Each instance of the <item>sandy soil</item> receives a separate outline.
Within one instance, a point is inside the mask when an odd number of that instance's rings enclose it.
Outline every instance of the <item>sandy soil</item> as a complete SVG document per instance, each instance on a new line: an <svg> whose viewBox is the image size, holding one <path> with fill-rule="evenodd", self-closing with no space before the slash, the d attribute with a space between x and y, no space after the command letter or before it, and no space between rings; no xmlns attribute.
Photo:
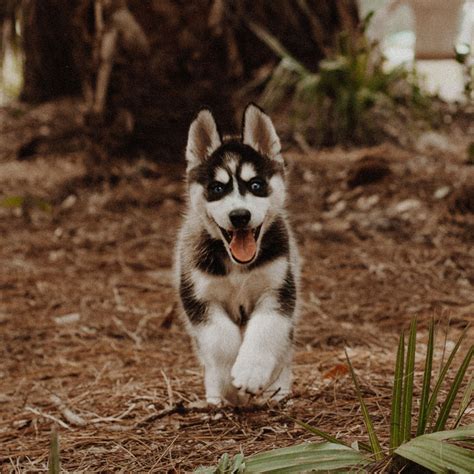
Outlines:
<svg viewBox="0 0 474 474"><path fill-rule="evenodd" d="M427 139L418 150L405 150L388 144L372 148L304 153L290 148L286 154L291 170L291 197L289 204L303 258L303 313L297 334L294 395L281 404L210 410L203 405L202 374L177 314L176 299L171 280L172 253L183 203L182 167L158 165L142 160L129 164L118 161L107 174L91 174L90 157L76 144L65 150L42 151L19 162L14 151L41 126L48 135L49 108L36 113L34 125L21 108L0 111L0 127L0 315L0 468L2 472L33 472L46 470L51 429L56 426L59 433L62 467L69 472L188 472L198 466L215 463L223 452L250 454L312 438L286 416L308 421L347 440L366 440L358 403L344 363L344 347L348 347L370 409L384 441L388 435L387 419L397 336L415 315L420 326L416 381L418 388L427 322L433 317L440 320L440 333L450 324L447 346L474 317L474 167L466 164L465 143L457 139ZM63 113L74 117L74 106ZM24 200L6 199L20 195ZM472 409L466 419L474 420Z"/></svg>

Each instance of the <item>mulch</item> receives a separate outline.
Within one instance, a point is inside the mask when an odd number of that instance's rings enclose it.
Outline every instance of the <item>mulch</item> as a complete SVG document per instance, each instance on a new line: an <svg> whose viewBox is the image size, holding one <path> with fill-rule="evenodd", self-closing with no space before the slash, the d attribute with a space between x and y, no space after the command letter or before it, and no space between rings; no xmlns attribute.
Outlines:
<svg viewBox="0 0 474 474"><path fill-rule="evenodd" d="M450 149L408 150L389 144L369 148L335 149L306 153L291 148L286 154L291 174L290 211L303 258L302 312L296 338L293 395L278 405L255 400L247 407L208 408L203 403L202 373L179 317L171 269L176 234L184 204L180 165L159 165L143 160L115 163L114 173L90 180L90 159L82 149L41 153L25 161L16 160L13 151L28 135L23 114L5 124L0 145L0 201L7 196L25 196L22 207L0 207L0 472L33 472L46 470L51 432L55 428L59 434L62 468L75 472L189 472L201 465L213 465L223 453L247 455L316 438L294 423L290 417L306 421L347 441L367 441L358 402L345 363L345 346L357 371L367 404L383 441L387 442L394 359L398 334L416 316L420 325L415 390L420 390L428 320L439 319L438 360L468 323L474 321L474 216L472 204L474 168L466 163L464 142L450 141ZM34 127L41 123L41 114L36 111ZM474 421L472 408L465 421Z"/></svg>

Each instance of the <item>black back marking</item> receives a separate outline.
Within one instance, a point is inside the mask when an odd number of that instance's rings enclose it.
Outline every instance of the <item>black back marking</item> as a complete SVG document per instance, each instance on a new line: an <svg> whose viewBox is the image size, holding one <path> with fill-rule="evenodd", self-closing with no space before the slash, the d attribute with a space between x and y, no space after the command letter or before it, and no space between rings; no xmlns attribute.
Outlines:
<svg viewBox="0 0 474 474"><path fill-rule="evenodd" d="M222 240L213 238L204 230L201 235L200 241L196 249L196 259L198 269L206 273L216 276L225 276L227 273L225 262L228 256L223 243Z"/></svg>
<svg viewBox="0 0 474 474"><path fill-rule="evenodd" d="M196 299L194 295L194 288L192 282L187 278L183 275L181 275L179 290L180 295L184 310L189 319L191 323L196 324L202 323L206 320L207 316L207 304Z"/></svg>
<svg viewBox="0 0 474 474"><path fill-rule="evenodd" d="M296 302L296 287L293 273L290 266L288 266L287 273L283 285L279 288L277 300L278 300L279 308L281 312L284 316L291 317L294 313Z"/></svg>
<svg viewBox="0 0 474 474"><path fill-rule="evenodd" d="M282 219L276 219L264 234L262 238L259 254L255 262L249 265L249 269L257 267L270 262L275 259L282 256L288 255L289 251L289 238L288 231L284 222Z"/></svg>

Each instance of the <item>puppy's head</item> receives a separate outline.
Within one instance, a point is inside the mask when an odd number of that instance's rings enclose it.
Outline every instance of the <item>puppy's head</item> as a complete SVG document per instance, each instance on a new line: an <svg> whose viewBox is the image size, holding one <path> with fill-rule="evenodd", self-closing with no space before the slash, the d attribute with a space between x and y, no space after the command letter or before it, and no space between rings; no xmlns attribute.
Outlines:
<svg viewBox="0 0 474 474"><path fill-rule="evenodd" d="M244 112L241 138L224 140L220 134L212 114L209 110L205 109L200 112L190 126L186 150L187 174L190 204L193 212L201 217L208 232L215 238L221 239L232 261L240 265L248 265L257 258L262 237L275 217L283 210L285 199L285 185L284 168L280 142L270 118L254 104L249 104Z"/></svg>

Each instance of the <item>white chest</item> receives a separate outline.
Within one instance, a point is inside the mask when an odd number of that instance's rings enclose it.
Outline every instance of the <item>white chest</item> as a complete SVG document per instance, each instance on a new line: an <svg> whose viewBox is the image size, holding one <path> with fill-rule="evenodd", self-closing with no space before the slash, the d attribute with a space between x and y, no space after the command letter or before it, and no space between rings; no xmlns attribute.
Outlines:
<svg viewBox="0 0 474 474"><path fill-rule="evenodd" d="M232 269L230 273L224 277L211 276L199 271L193 272L193 280L196 296L201 300L211 303L213 302L221 304L233 319L237 321L241 319L242 309L247 315L252 312L259 300L280 287L285 279L288 264L285 258L281 258L261 268L258 268L251 271L243 271L239 268Z"/></svg>

